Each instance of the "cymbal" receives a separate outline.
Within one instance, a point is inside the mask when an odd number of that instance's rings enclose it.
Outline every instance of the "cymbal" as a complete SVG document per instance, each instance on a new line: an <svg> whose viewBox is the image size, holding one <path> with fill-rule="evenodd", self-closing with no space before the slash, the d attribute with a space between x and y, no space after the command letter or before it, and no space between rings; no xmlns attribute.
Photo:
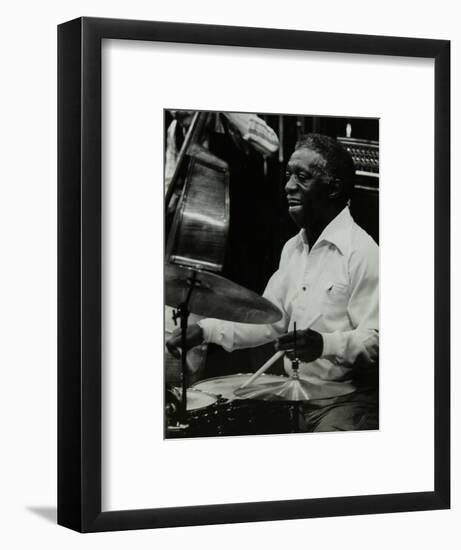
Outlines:
<svg viewBox="0 0 461 550"><path fill-rule="evenodd" d="M268 300L249 290L215 273L174 264L165 263L165 301L168 306L177 307L187 299L189 292L193 286L188 303L188 310L196 314L230 321L254 324L264 324L273 323L281 319L282 315L279 309Z"/></svg>
<svg viewBox="0 0 461 550"><path fill-rule="evenodd" d="M323 384L314 384L306 380L295 377L287 378L281 381L273 381L262 384L252 385L234 390L234 395L243 399L248 399L268 401L290 401L294 402L305 401L309 401L319 399L326 399L348 394L354 391L350 386L339 383L331 382L327 382Z"/></svg>

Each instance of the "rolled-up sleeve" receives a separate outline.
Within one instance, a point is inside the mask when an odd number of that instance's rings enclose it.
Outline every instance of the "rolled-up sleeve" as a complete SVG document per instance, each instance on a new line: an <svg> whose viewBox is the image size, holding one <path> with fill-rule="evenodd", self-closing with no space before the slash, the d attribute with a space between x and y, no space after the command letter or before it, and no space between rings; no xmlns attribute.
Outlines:
<svg viewBox="0 0 461 550"><path fill-rule="evenodd" d="M243 140L257 151L264 156L268 156L276 152L279 147L279 140L274 130L268 126L266 122L255 114L249 113L223 113L232 126L238 131Z"/></svg>

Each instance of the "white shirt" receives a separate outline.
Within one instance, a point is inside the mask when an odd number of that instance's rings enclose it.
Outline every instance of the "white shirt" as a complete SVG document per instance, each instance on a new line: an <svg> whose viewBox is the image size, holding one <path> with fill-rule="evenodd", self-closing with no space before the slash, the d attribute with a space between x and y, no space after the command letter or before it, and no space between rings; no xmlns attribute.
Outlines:
<svg viewBox="0 0 461 550"><path fill-rule="evenodd" d="M328 224L310 251L303 229L286 243L282 252L279 268L270 279L264 293L265 297L278 306L283 315L281 320L271 325L254 325L210 319L204 319L199 323L203 330L205 341L219 344L228 351L264 344L291 330L295 321L298 329L302 329L318 312L323 315L311 328L323 335L324 347L322 357L310 363L301 362L299 372L301 376L315 383L326 381L341 381L343 386L348 381L352 366L357 360L369 364L375 363L378 355L379 335L379 248L370 236L356 224L347 207ZM291 373L291 362L285 357L285 371Z"/></svg>

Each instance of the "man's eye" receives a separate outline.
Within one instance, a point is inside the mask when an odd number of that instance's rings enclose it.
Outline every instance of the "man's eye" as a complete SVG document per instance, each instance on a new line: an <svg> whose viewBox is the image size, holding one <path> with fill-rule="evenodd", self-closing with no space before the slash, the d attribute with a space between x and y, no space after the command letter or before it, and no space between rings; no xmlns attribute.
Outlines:
<svg viewBox="0 0 461 550"><path fill-rule="evenodd" d="M310 173L301 172L295 171L297 172L292 172L288 170L285 173L286 179L288 180L292 177L294 176L297 181L303 183L307 181L313 177Z"/></svg>

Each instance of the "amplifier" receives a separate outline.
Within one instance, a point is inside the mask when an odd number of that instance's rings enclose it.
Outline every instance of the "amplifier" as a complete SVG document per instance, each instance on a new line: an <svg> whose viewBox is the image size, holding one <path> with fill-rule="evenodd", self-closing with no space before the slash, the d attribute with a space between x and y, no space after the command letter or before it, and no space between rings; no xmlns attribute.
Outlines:
<svg viewBox="0 0 461 550"><path fill-rule="evenodd" d="M378 186L379 176L379 143L375 141L361 139L342 137L338 137L337 139L348 151L351 155L356 169L356 174L360 179L366 177L370 185Z"/></svg>

